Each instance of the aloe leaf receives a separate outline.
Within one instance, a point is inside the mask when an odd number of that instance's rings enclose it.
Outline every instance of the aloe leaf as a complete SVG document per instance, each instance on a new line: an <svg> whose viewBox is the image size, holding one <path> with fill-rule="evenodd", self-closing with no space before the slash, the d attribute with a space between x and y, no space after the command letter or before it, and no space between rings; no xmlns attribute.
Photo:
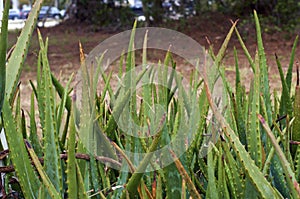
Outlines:
<svg viewBox="0 0 300 199"><path fill-rule="evenodd" d="M300 94L299 77L299 68L297 68L297 84L295 90L295 91L294 108L293 106L294 114L294 120L292 132L292 137L291 137L293 141L295 141L299 142L300 140Z"/></svg>
<svg viewBox="0 0 300 199"><path fill-rule="evenodd" d="M104 80L105 85L103 90L102 91L102 95L100 100L102 103L105 99L106 94L108 91L110 98L111 96L111 104L114 105L115 101L113 93L111 86L110 82L111 84L112 71L111 71L108 76L107 78L104 72L102 72L102 77Z"/></svg>
<svg viewBox="0 0 300 199"><path fill-rule="evenodd" d="M131 197L135 197L137 188L139 186L141 179L144 174L144 172L146 169L154 153L153 153L156 149L161 139L162 133L162 128L166 118L166 115L164 115L160 123L160 129L158 129L158 132L152 142L147 153L137 168L135 172L134 172L126 185L126 189L122 194L121 198L124 199L125 199L127 194L126 195L127 191Z"/></svg>
<svg viewBox="0 0 300 199"><path fill-rule="evenodd" d="M0 114L1 112L5 95L6 77L6 56L7 46L8 28L8 16L10 4L10 1L7 1L6 0L1 23L0 42L1 43L0 48Z"/></svg>
<svg viewBox="0 0 300 199"><path fill-rule="evenodd" d="M82 95L81 104L81 112L79 116L76 107L74 107L74 114L77 121L77 115L80 119L79 128L79 132L80 138L87 148L89 152L95 155L101 155L115 159L117 159L116 155L107 137L103 132L110 135L114 133L114 129L111 131L102 131L99 126L98 121L94 118L96 118L96 106L95 97L96 93L92 91L91 78L86 66L85 66L83 62L81 69L82 75L81 88ZM115 123L111 123L113 129Z"/></svg>
<svg viewBox="0 0 300 199"><path fill-rule="evenodd" d="M11 55L8 61L6 68L6 95L7 95L10 102L12 102L13 98L21 73L22 69L28 50L32 33L36 25L36 23L39 11L41 7L43 0L36 0L29 14L26 22L24 28L23 28L21 33L16 44L16 46Z"/></svg>
<svg viewBox="0 0 300 199"><path fill-rule="evenodd" d="M258 58L256 55L255 66L255 75L251 94L250 92L250 96L252 94L251 98L249 125L247 136L247 145L250 155L255 162L258 167L262 169L262 147L261 142L260 125L256 115L260 113L260 83L261 79L260 78L261 72L259 66L259 64L257 58Z"/></svg>
<svg viewBox="0 0 300 199"><path fill-rule="evenodd" d="M93 191L90 176L90 170L89 165L91 164L88 164L85 168L85 170L83 174L82 173L83 184L84 190ZM79 181L78 183L80 183Z"/></svg>
<svg viewBox="0 0 300 199"><path fill-rule="evenodd" d="M153 192L154 198L158 199L162 199L163 192L162 187L162 183L161 176L159 175L157 175L156 180L156 190L153 190Z"/></svg>
<svg viewBox="0 0 300 199"><path fill-rule="evenodd" d="M300 196L300 188L298 183L295 177L295 175L291 167L290 168L290 164L286 158L281 148L277 142L275 137L267 124L264 119L261 115L258 115L258 117L262 125L266 131L273 145L281 163L281 165L286 176L287 183L292 196L294 197L292 198L299 198Z"/></svg>
<svg viewBox="0 0 300 199"><path fill-rule="evenodd" d="M90 172L92 187L95 193L99 192L101 190L100 181L101 176L100 176L98 171L96 159L94 158L92 154L90 154Z"/></svg>
<svg viewBox="0 0 300 199"><path fill-rule="evenodd" d="M137 23L137 21L135 21L131 32L129 44L127 53L126 64L126 73L124 79L125 77L125 91L130 90L132 95L131 94L131 99L129 105L129 113L133 116L131 117L135 119L136 113L136 95L134 94L136 85L135 82L136 84L135 77L136 79L135 72L135 56L134 41Z"/></svg>
<svg viewBox="0 0 300 199"><path fill-rule="evenodd" d="M134 66L132 62L133 61L132 57L133 59L134 41L135 35L137 24L137 19L134 23L130 37L129 43L127 56L126 61L126 72L130 71L132 70Z"/></svg>
<svg viewBox="0 0 300 199"><path fill-rule="evenodd" d="M290 116L292 116L292 104L290 96L290 92L285 78L283 72L281 64L277 55L275 53L276 61L278 68L281 80L282 88L282 93L280 105L280 110L279 114L282 115L286 114Z"/></svg>
<svg viewBox="0 0 300 199"><path fill-rule="evenodd" d="M187 94L185 90L183 89L180 90L180 94L183 98L183 101L188 115L190 115L192 111L192 107L190 107L189 99ZM182 85L181 81L181 77L177 74L175 74L175 80L177 85Z"/></svg>
<svg viewBox="0 0 300 199"><path fill-rule="evenodd" d="M62 120L64 109L65 109L68 97L69 87L71 82L73 78L73 77L74 72L70 77L68 81L64 90L64 95L62 96L61 103L60 103L57 115L57 129L59 130L61 126ZM63 135L62 140L65 139Z"/></svg>
<svg viewBox="0 0 300 199"><path fill-rule="evenodd" d="M117 126L116 121L118 121L120 116L121 115L124 108L130 99L131 91L127 91L122 97L121 95L118 101L120 102L117 102L115 107L114 108L112 116L109 119L107 126L105 130L106 133L113 133L113 132Z"/></svg>
<svg viewBox="0 0 300 199"><path fill-rule="evenodd" d="M227 164L226 163L225 166L227 165L228 168L225 173L230 173L232 177L230 178L233 179L228 182L231 183L232 183L232 187L235 198L244 198L245 190L245 181L241 175L241 172L239 166L231 153L227 144L222 142L222 146L224 150ZM230 176L228 174L226 175Z"/></svg>
<svg viewBox="0 0 300 199"><path fill-rule="evenodd" d="M265 161L264 166L262 171L265 176L269 176L268 175L270 171L271 160L273 159L275 152L275 150L273 146L269 151L268 155ZM281 141L280 140L280 138L277 138L277 142Z"/></svg>
<svg viewBox="0 0 300 199"><path fill-rule="evenodd" d="M63 97L65 94L65 90L63 86L61 84L51 72L51 74L52 82L59 96L63 99ZM70 96L67 95L66 98L65 106L68 111L70 112L71 110L71 100Z"/></svg>
<svg viewBox="0 0 300 199"><path fill-rule="evenodd" d="M257 43L258 49L259 62L261 79L261 93L264 99L265 104L268 118L266 118L268 122L269 126L272 122L272 111L271 104L270 91L268 73L268 69L266 57L264 50L262 36L259 20L257 14L255 10L254 11L254 16L256 28Z"/></svg>
<svg viewBox="0 0 300 199"><path fill-rule="evenodd" d="M77 163L76 165L77 181L78 197L80 199L88 199L88 197L86 193L86 189L84 187L84 181L83 181L81 172L79 167Z"/></svg>
<svg viewBox="0 0 300 199"><path fill-rule="evenodd" d="M180 182L182 177L180 175L178 172L178 168L175 163L173 163L163 168L164 179L165 183L166 195L167 198L174 198L180 194L182 190L182 186Z"/></svg>
<svg viewBox="0 0 300 199"><path fill-rule="evenodd" d="M98 168L100 176L101 182L103 189L107 189L111 187L109 176L107 176L107 171L105 165L101 164L98 163Z"/></svg>
<svg viewBox="0 0 300 199"><path fill-rule="evenodd" d="M33 148L38 157L42 157L42 149L41 144L38 137L37 130L35 114L34 99L34 95L32 92L31 99L31 105L29 117L30 117L30 134L29 139L31 142Z"/></svg>
<svg viewBox="0 0 300 199"><path fill-rule="evenodd" d="M62 198L60 194L56 189L45 172L42 165L41 165L40 161L34 151L32 147L29 143L30 142L26 142L26 146L28 151L35 166L43 182L43 185L47 188L48 192L52 199L58 199Z"/></svg>
<svg viewBox="0 0 300 199"><path fill-rule="evenodd" d="M27 136L25 124L22 123L25 122L23 117L23 109L21 112L20 92L19 94L19 91L16 97L15 114L15 119L17 122L17 128L20 132L22 135L24 139L25 139L29 138Z"/></svg>
<svg viewBox="0 0 300 199"><path fill-rule="evenodd" d="M42 53L40 50L38 57L37 74L37 88L35 93L36 95L37 103L39 112L39 116L42 129L46 125L44 124L45 120L45 107L44 105L46 104L45 99L45 88L43 79L42 68Z"/></svg>
<svg viewBox="0 0 300 199"><path fill-rule="evenodd" d="M240 34L239 33L238 29L235 26L235 31L239 41L241 45L245 55L247 57L248 61L249 62L252 69L255 74L255 67L254 62L244 42Z"/></svg>
<svg viewBox="0 0 300 199"><path fill-rule="evenodd" d="M236 81L235 85L236 89L236 94L235 92L236 97L234 99L234 96L231 97L234 109L234 114L238 131L239 133L239 137L243 145L246 145L246 133L245 122L245 118L243 114L244 110L243 109L243 89L242 89L240 73L239 69L237 51L235 47L234 50L235 63L236 73Z"/></svg>
<svg viewBox="0 0 300 199"><path fill-rule="evenodd" d="M218 183L217 181L218 188L219 198L224 198L228 199L230 198L229 193L226 177L225 168L225 161L222 159L224 158L223 155L222 145L220 144L219 143L218 152L218 165L217 169L218 175Z"/></svg>
<svg viewBox="0 0 300 199"><path fill-rule="evenodd" d="M214 162L213 157L213 153L211 144L210 143L209 150L207 159L208 173L208 186L207 198L214 198L218 199L219 197L217 187L217 182L214 174L215 172Z"/></svg>
<svg viewBox="0 0 300 199"><path fill-rule="evenodd" d="M299 36L297 35L293 44L292 51L291 53L289 65L286 76L286 82L289 92L291 89L292 79L293 67L295 54L298 42L298 40Z"/></svg>
<svg viewBox="0 0 300 199"><path fill-rule="evenodd" d="M43 79L41 80L44 85L44 91L45 107L44 129L43 127L44 139L44 167L47 174L51 180L57 191L61 190L62 188L60 173L60 157L57 127L56 123L57 119L55 113L55 107L56 107L54 99L54 92L53 90L51 76L49 64L47 56L47 39L45 45L40 33L38 34L39 38L41 51L41 60L43 64L43 68L42 75Z"/></svg>
<svg viewBox="0 0 300 199"><path fill-rule="evenodd" d="M180 161L177 157L175 153L171 150L170 151L170 152L174 160L176 166L180 174L184 180L187 184L187 187L192 197L192 198L196 198L201 199L201 195L198 192L194 184L189 176L189 175L184 168L184 167Z"/></svg>
<svg viewBox="0 0 300 199"><path fill-rule="evenodd" d="M270 176L272 176L272 182L277 189L285 198L290 196L290 192L286 182L285 175L285 174L281 165L280 160L278 156L275 152L275 150L273 146L271 141L269 141L271 146L270 145L271 150L271 152L273 148L274 154L272 160L271 158L270 172ZM277 131L278 132L271 132L274 134L279 134L279 136L277 139L277 141L280 137L281 144L283 148L286 153L285 154L288 160L292 159L290 158L289 145L289 139L286 139L286 137L278 125L274 122L275 123L274 125ZM292 161L290 161L291 167L292 169L293 167Z"/></svg>
<svg viewBox="0 0 300 199"><path fill-rule="evenodd" d="M42 185L30 162L25 146L22 135L20 133L16 128L16 123L15 123L11 108L6 98L5 97L3 108L3 122L5 131L7 136L6 137L9 145L10 153L11 158L22 189L25 198L37 198L39 193L39 187Z"/></svg>
<svg viewBox="0 0 300 199"><path fill-rule="evenodd" d="M300 95L299 76L299 68L297 68L297 84L295 90L294 110L294 121L292 129L292 133L291 137L292 141L294 141L299 142L300 140ZM295 155L296 174L297 179L300 180L300 146L298 145L297 144Z"/></svg>
<svg viewBox="0 0 300 199"><path fill-rule="evenodd" d="M223 58L229 42L233 32L235 29L237 22L238 21L234 22L225 39L216 57L215 62L216 66L219 67L221 63L221 61Z"/></svg>
<svg viewBox="0 0 300 199"><path fill-rule="evenodd" d="M143 89L143 109L146 115L144 116L147 117L148 117L147 113L148 114L150 110L150 107L152 107L151 89L150 82L150 77L149 77L151 73L149 72L148 72L142 77ZM148 32L147 30L144 37L143 48L142 65L144 69L147 69L147 42Z"/></svg>
<svg viewBox="0 0 300 199"><path fill-rule="evenodd" d="M69 198L77 198L78 191L77 186L76 164L75 154L76 136L75 137L76 133L74 118L75 117L71 116L70 127L69 135L68 140L68 149L67 153L68 155L67 164L67 168L66 172L67 176L67 183L68 191L67 189L68 197Z"/></svg>
<svg viewBox="0 0 300 199"><path fill-rule="evenodd" d="M225 134L234 150L237 155L237 156L251 181L254 184L257 191L263 199L264 198L281 198L281 196L279 195L265 178L258 167L256 166L254 162L251 158L249 154L245 149L238 138L235 133L230 127L229 125L221 114L217 109L215 104L214 104L212 100L211 93L208 86L208 81L206 75L204 75L205 88L210 106L216 118L219 122Z"/></svg>

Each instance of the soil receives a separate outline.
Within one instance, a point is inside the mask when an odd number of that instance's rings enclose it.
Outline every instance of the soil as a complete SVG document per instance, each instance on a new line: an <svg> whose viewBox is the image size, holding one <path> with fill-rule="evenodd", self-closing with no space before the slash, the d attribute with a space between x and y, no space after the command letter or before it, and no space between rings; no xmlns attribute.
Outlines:
<svg viewBox="0 0 300 199"><path fill-rule="evenodd" d="M49 46L48 55L51 68L53 72L62 82L66 82L71 73L76 73L80 66L79 55L79 40L81 42L85 52L87 54L103 40L118 33L117 31L111 31L90 25L71 22L67 21L53 28L41 28L40 30L44 38L49 37ZM236 20L236 18L216 13L188 19L187 22L173 22L168 24L164 24L165 27L177 30L193 38L206 48L212 46L215 53L217 53L225 38L232 24L230 20ZM272 89L280 89L280 79L274 55L276 53L280 59L285 70L289 63L291 49L295 38L298 32L289 33L282 31L277 31L271 30L266 26L263 30L263 38L265 50L267 56L269 68L271 84ZM234 63L233 49L235 46L238 52L239 64L244 83L249 86L249 78L252 74L247 58L244 55L240 44L235 33L230 42L223 61L227 76L233 83L234 79ZM35 30L32 40L24 70L21 79L22 83L21 88L22 99L30 99L31 89L27 80L35 80L38 48L37 35ZM238 28L252 57L254 57L257 48L255 28L253 20L246 23L238 23ZM187 67L182 67L184 63L178 63L178 70L184 73L188 73L194 69ZM12 33L9 39L10 46L16 41L17 33ZM299 61L300 51L296 51L295 62ZM29 106L29 100L24 100L24 107ZM155 56L150 60L156 60Z"/></svg>

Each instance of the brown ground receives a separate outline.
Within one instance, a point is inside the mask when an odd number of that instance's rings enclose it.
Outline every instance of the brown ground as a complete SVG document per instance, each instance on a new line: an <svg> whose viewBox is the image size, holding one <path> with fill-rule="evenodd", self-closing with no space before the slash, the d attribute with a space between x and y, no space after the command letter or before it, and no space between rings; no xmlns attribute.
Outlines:
<svg viewBox="0 0 300 199"><path fill-rule="evenodd" d="M115 34L106 30L93 31L96 27L67 22L53 28L41 29L42 34L44 38L49 37L49 47L48 54L51 68L54 73L65 81L71 73L76 72L79 67L79 53L78 42L81 42L87 54L104 39ZM168 24L167 27L180 31L190 36L204 46L208 47L208 40L213 46L215 51L217 52L228 32L231 26L230 19L234 20L236 19L219 14L212 14L204 17L199 17L191 19L184 25L179 23ZM278 88L280 85L280 81L274 57L275 52L278 55L284 67L288 65L291 50L296 33L277 32L271 31L266 32L266 27L263 35L265 51L268 59L271 82L272 88ZM231 41L228 49L226 53L224 61L227 73L229 79L233 79L234 75L233 71L234 67L233 49L234 45L238 50L238 54L242 75L246 80L247 84L251 71L246 58L243 54L239 43L235 35ZM28 79L35 80L36 62L38 49L38 45L36 33L34 34L26 63L22 76L22 91L23 99L30 92ZM254 22L252 21L237 26L252 56L254 56L256 48L256 40ZM11 34L9 40L10 46L15 42L17 34ZM296 51L295 61L299 60L300 51Z"/></svg>

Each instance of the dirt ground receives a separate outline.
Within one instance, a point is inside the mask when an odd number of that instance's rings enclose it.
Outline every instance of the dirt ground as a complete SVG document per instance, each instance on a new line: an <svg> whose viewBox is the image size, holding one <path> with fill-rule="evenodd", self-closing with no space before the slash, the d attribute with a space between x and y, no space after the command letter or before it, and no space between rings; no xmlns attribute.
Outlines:
<svg viewBox="0 0 300 199"><path fill-rule="evenodd" d="M47 28L40 29L44 38L49 37L49 46L48 55L51 68L55 75L64 82L67 80L70 74L77 71L79 67L79 50L78 43L81 42L86 54L87 54L102 41L119 32L111 32L107 30L101 30L101 28L77 23L67 22L52 28ZM177 22L170 24L166 24L165 27L179 31L191 37L207 48L211 44L215 52L217 52L224 40L231 26L230 20L237 20L229 16L225 16L220 14L212 14L189 19L186 23ZM280 89L280 79L277 68L274 53L278 55L285 70L289 62L290 54L294 40L298 32L291 33L283 32L271 31L267 28L263 28L263 37L265 50L268 60L271 83L272 88L276 89ZM224 59L224 65L229 79L234 81L234 65L233 48L236 47L238 51L239 64L245 84L249 85L249 79L252 75L251 69L239 43L235 34L231 40ZM21 79L21 90L22 98L28 98L31 90L27 80L36 80L36 65L38 49L37 35L35 31L31 44ZM248 49L253 57L257 48L254 21L240 24L237 26L243 38ZM17 33L12 33L9 39L9 45L12 45L16 40ZM193 70L191 68L181 68L183 63L178 63L178 69L183 73ZM299 60L300 51L296 50L295 62ZM25 107L29 107L29 101L25 100ZM150 58L155 60L155 57Z"/></svg>

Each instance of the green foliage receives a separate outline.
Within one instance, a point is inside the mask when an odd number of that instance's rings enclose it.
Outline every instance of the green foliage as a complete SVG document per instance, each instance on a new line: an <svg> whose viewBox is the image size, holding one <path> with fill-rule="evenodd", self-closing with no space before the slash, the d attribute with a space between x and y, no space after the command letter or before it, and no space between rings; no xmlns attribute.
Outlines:
<svg viewBox="0 0 300 199"><path fill-rule="evenodd" d="M9 167L11 163L15 171L10 177L16 175L18 186L8 186L27 198L199 198L299 198L300 194L299 182L300 176L299 117L299 76L295 94L293 91L292 72L297 38L292 49L290 65L285 77L279 59L277 61L282 87L281 98L270 92L268 70L261 34L260 25L256 12L254 16L257 33L257 52L254 58L251 57L234 23L217 55L209 51L215 66L204 67L204 73L194 72L191 76L190 89L185 89L180 75L173 71L169 73L168 69L177 69L171 53L167 51L163 65L159 60L158 67L147 67L147 33L144 41L142 58L143 66L140 71L135 68L134 42L136 22L133 29L126 59L126 71L122 70L124 54L121 58L121 65L119 73L120 82L115 90L110 85L112 74L107 75L101 68L104 54L98 61L97 66L89 71L85 65L84 52L81 53L82 66L81 70L82 78L78 83L81 87L70 88L72 77L64 87L51 73L47 55L48 42L39 34L40 49L37 67L37 84L31 82L32 90L29 128L26 127L20 105L20 97L17 92L17 85L23 65L29 40L41 2L37 1L14 50L15 59L8 62L9 66L16 70L8 75L9 67L4 67L0 72L2 76L7 77L2 113L2 127L5 131L10 151L4 162ZM248 94L241 82L237 53L235 49L236 71L235 90L231 86L225 75L222 62L226 49L235 31L254 74ZM185 146L185 139L193 134L195 139L179 158L175 152ZM171 160L170 164L162 168L155 160L162 157ZM99 74L103 78L105 85L98 96L97 86ZM214 89L220 89L224 92L221 100L213 98L212 93ZM81 91L82 99L69 96L71 88L75 93ZM153 152L169 144L171 139L173 143L160 154ZM139 124L142 128L126 128L121 124ZM137 155L128 155L127 150L138 154L145 153L144 158ZM140 82L144 83L139 93L135 89ZM166 112L158 111L154 116L151 111L161 108ZM3 26L1 41L5 39L5 26ZM215 84L219 78L223 85ZM129 132L135 136L123 136ZM286 120L279 121L278 115ZM7 54L5 48L0 52ZM9 189L2 193L9 194ZM37 126L39 118L41 127ZM203 150L207 152L203 158ZM154 136L143 136L149 134Z"/></svg>
<svg viewBox="0 0 300 199"><path fill-rule="evenodd" d="M106 3L102 0L79 0L76 4L76 11L75 16L78 20L93 24L97 26L106 27L117 28L121 26L131 26L132 22L134 19L134 14L130 9L129 7L119 6L115 6L115 2L110 0ZM119 1L120 4L124 1Z"/></svg>
<svg viewBox="0 0 300 199"><path fill-rule="evenodd" d="M8 26L8 16L10 1L6 1L5 4L5 10L3 11L3 15L1 23L2 23L0 35L0 39L1 43L0 48L0 112L1 112L5 95L6 76L6 61L7 43L7 38L8 34L7 30Z"/></svg>

